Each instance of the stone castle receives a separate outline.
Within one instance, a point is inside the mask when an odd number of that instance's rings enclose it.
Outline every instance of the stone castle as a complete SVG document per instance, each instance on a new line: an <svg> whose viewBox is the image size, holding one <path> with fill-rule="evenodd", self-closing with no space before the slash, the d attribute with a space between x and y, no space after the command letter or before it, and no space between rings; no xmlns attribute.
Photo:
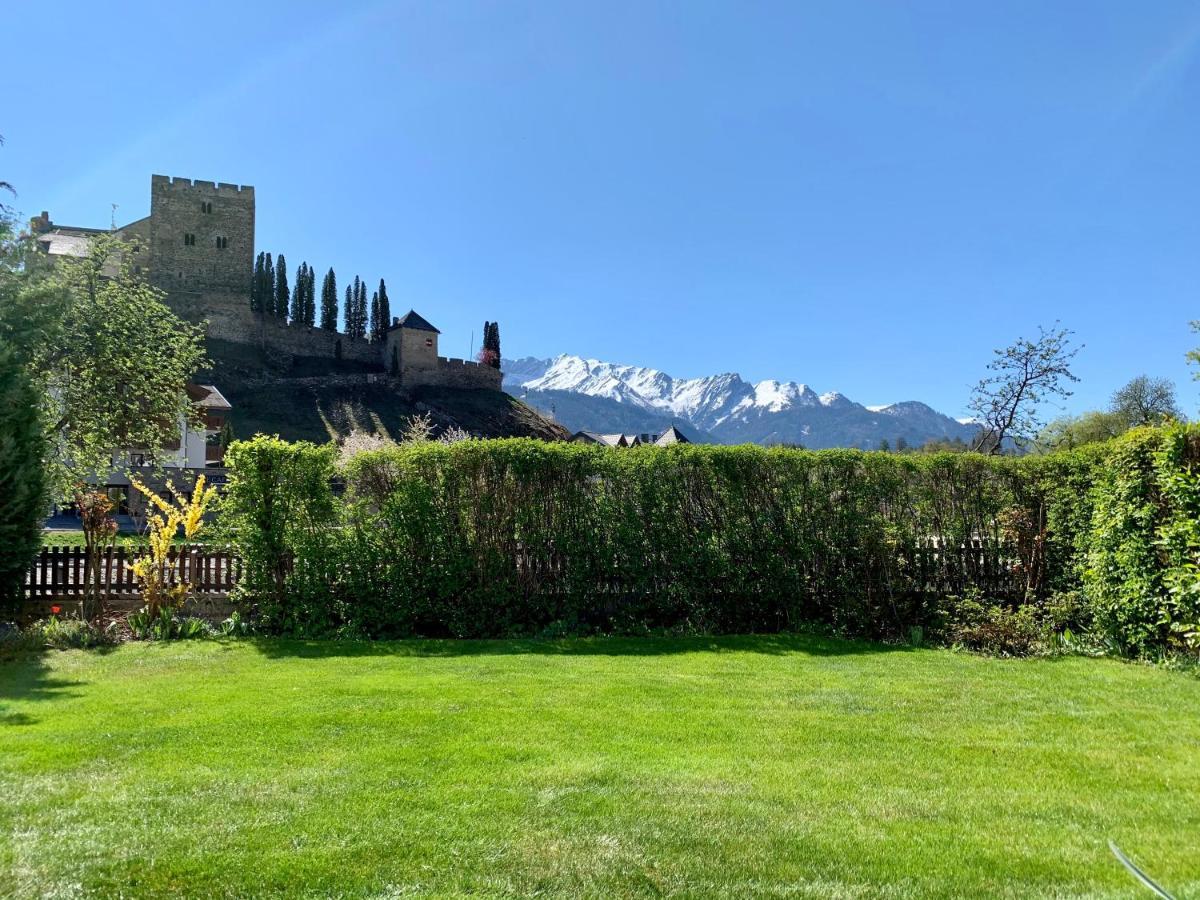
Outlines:
<svg viewBox="0 0 1200 900"><path fill-rule="evenodd" d="M361 371L391 374L402 387L437 386L501 390L501 370L471 361L438 356L438 330L415 311L393 320L384 342L372 342L337 332L283 321L252 312L248 299L255 256L255 188L152 174L150 214L111 231L134 246L134 269L167 293L167 302L178 315L194 322L206 322L208 339L255 347L286 368L301 362L307 370L355 367ZM108 230L58 225L45 212L31 220L31 228L42 248L52 256L78 256L85 252L91 238Z"/></svg>

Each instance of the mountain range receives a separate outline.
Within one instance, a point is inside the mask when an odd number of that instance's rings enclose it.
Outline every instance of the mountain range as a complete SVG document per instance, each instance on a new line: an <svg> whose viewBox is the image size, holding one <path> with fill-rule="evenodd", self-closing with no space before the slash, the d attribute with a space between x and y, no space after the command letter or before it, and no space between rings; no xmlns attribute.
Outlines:
<svg viewBox="0 0 1200 900"><path fill-rule="evenodd" d="M630 433L659 432L673 424L694 441L720 443L797 444L812 448L847 447L874 449L886 440L893 447L901 440L916 447L930 440L971 440L976 427L943 414L916 400L877 406L864 406L835 391L819 394L805 384L770 380L751 383L732 373L680 380L653 368L617 364L565 354L552 358L504 359L504 390L552 417L573 432L581 430Z"/></svg>

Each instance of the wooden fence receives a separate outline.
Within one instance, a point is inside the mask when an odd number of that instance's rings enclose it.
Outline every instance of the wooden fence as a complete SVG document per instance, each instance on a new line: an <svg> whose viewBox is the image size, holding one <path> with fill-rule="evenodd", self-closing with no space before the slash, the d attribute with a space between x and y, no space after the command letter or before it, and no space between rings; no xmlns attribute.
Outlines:
<svg viewBox="0 0 1200 900"><path fill-rule="evenodd" d="M236 585L241 572L241 560L227 550L198 546L178 546L170 551L167 576L171 584L189 583L194 585L199 595L227 595ZM81 547L45 547L35 560L26 578L26 597L31 600L77 599L84 594L87 581L87 565L86 550ZM117 598L139 598L142 590L131 569L132 564L143 552L133 548L115 547L108 550L100 557L97 584L100 595Z"/></svg>

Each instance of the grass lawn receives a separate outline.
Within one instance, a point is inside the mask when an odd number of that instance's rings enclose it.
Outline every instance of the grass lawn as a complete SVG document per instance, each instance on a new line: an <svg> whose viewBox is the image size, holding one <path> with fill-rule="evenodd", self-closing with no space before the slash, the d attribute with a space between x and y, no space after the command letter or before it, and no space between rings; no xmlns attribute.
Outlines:
<svg viewBox="0 0 1200 900"><path fill-rule="evenodd" d="M960 654L799 637L537 642L411 642L379 645L258 641L125 645L109 653L57 652L0 665L0 895L247 895L251 894L640 896L644 895L852 897L945 896L1147 897L1110 856L1109 837L1181 898L1200 892L1200 681L1189 676L1101 659L995 660Z"/></svg>

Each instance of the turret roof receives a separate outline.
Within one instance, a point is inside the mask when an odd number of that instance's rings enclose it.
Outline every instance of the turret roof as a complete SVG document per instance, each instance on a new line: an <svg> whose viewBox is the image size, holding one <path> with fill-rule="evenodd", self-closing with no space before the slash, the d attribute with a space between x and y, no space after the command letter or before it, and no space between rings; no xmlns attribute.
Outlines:
<svg viewBox="0 0 1200 900"><path fill-rule="evenodd" d="M440 331L414 310L410 309L411 310L388 329L405 328L428 331L440 334Z"/></svg>

